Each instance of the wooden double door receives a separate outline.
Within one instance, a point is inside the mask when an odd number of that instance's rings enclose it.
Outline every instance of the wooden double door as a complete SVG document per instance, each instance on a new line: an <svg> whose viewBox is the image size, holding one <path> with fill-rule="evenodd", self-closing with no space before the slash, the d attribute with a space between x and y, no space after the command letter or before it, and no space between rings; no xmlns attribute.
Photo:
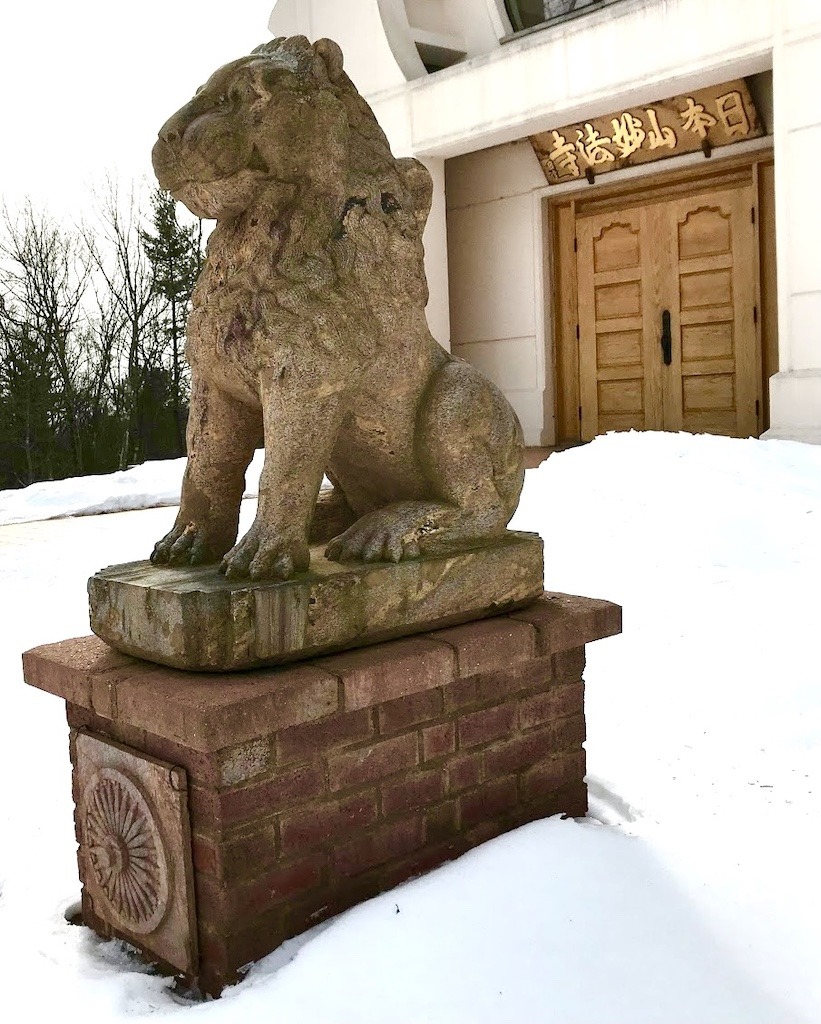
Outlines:
<svg viewBox="0 0 821 1024"><path fill-rule="evenodd" d="M647 194L574 211L577 371L579 435L584 441L609 430L682 430L738 436L757 436L761 430L762 382L758 287L758 236L754 182L735 179L727 183Z"/></svg>

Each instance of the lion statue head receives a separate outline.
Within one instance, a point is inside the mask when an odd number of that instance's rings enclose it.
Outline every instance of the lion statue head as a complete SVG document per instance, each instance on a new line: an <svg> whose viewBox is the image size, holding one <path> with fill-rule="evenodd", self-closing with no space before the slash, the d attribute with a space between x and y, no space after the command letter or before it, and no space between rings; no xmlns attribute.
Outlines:
<svg viewBox="0 0 821 1024"><path fill-rule="evenodd" d="M164 124L153 150L152 161L159 183L198 216L219 221L229 219L251 208L263 192L277 191L286 206L296 190L332 203L339 223L353 204L374 213L409 215L402 229L421 233L430 208L432 189L429 174L416 159L394 159L386 138L369 107L343 69L343 53L334 41L322 38L312 45L305 36L273 39L216 71L194 97Z"/></svg>

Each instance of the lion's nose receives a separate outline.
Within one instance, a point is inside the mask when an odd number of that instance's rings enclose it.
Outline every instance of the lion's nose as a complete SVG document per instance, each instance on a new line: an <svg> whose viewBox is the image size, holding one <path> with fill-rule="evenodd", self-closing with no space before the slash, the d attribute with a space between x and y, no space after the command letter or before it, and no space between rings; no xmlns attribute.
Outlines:
<svg viewBox="0 0 821 1024"><path fill-rule="evenodd" d="M164 126L159 133L159 138L169 144L173 144L179 141L180 135L179 131L173 127L168 127Z"/></svg>

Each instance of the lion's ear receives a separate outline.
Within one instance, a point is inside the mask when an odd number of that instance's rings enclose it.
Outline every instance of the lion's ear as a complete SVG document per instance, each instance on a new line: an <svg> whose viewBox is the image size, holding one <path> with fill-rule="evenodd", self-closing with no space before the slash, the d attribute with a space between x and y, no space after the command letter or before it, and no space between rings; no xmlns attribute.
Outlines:
<svg viewBox="0 0 821 1024"><path fill-rule="evenodd" d="M323 38L318 40L313 44L313 48L316 55L322 58L329 80L333 83L337 81L342 74L344 60L342 51L338 44L332 40L327 38Z"/></svg>
<svg viewBox="0 0 821 1024"><path fill-rule="evenodd" d="M420 229L424 227L431 207L433 190L432 179L429 172L421 162L413 158L401 158L396 161L397 168L413 200L415 217Z"/></svg>

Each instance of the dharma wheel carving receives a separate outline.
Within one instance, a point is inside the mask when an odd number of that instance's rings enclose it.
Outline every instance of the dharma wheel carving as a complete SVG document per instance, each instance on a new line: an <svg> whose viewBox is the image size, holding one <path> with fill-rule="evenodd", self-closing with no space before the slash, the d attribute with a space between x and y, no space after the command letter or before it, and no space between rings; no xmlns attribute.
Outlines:
<svg viewBox="0 0 821 1024"><path fill-rule="evenodd" d="M103 767L93 774L85 787L83 801L84 828L89 867L97 894L107 905L108 913L116 924L137 935L147 935L156 930L165 916L169 903L168 862L160 829L141 789L123 773L112 767Z"/></svg>

